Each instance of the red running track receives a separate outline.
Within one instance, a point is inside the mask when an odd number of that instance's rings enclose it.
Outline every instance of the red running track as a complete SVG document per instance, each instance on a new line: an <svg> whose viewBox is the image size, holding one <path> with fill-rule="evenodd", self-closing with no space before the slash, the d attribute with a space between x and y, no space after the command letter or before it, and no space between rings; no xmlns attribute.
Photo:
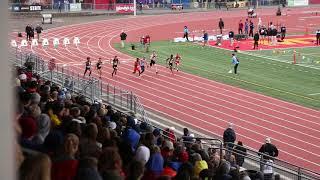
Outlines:
<svg viewBox="0 0 320 180"><path fill-rule="evenodd" d="M217 27L218 18L223 17L227 27L231 27L238 22L233 19L246 15L245 11L232 11L223 16L220 12L213 12L167 15L125 18L127 19L115 19L50 29L44 36L51 39L55 37L63 38L67 37L71 38L76 36L81 38L81 45L77 47L73 46L44 49L40 47L32 50L47 59L55 57L59 63L66 64L76 72L83 73L85 58L89 55L94 61L101 57L108 60L117 54L121 61L117 77L111 78L111 65L107 63L103 66L103 81L132 91L140 97L145 108L157 112L174 119L178 122L198 130L206 134L221 135L230 121L234 124L238 140L242 140L246 146L258 149L264 141L265 137L271 137L274 143L280 150L280 158L300 166L316 171L320 170L320 111L311 109L227 85L182 72L172 74L164 67L159 66L160 74L156 75L153 69L147 69L143 77L138 77L132 74L133 58L127 55L119 53L110 44L118 41L120 32L123 28L128 34L129 41L137 41L142 34L150 34L153 41L170 39L177 36L176 32L180 31L185 24L191 28L206 29ZM306 9L302 8L290 11L291 15L287 16L288 20L299 16ZM259 12L266 19L273 17L274 11L269 9ZM293 26L294 22L289 21L287 26L298 31L298 27ZM93 76L98 76L97 72L93 72Z"/></svg>

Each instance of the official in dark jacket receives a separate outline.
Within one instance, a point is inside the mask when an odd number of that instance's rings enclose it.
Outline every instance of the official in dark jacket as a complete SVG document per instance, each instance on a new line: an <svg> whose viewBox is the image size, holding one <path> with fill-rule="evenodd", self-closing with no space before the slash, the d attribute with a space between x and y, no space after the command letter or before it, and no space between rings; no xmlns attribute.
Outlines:
<svg viewBox="0 0 320 180"><path fill-rule="evenodd" d="M226 145L227 143L227 147L233 148L233 142L234 143L236 139L236 135L232 124L229 124L229 126L224 132L223 137L223 141ZM232 144L228 144L228 143L232 143Z"/></svg>
<svg viewBox="0 0 320 180"><path fill-rule="evenodd" d="M273 160L273 157L277 157L278 155L278 150L276 146L272 144L271 145L271 140L270 138L266 138L265 143L266 144L264 144L260 147L259 152L268 155L266 156L261 157L265 160L269 160L269 159Z"/></svg>
<svg viewBox="0 0 320 180"><path fill-rule="evenodd" d="M220 30L220 33L221 35L224 28L224 23L222 19L221 17L218 25Z"/></svg>
<svg viewBox="0 0 320 180"><path fill-rule="evenodd" d="M120 35L121 43L121 47L124 48L125 47L125 43L127 36L127 35L123 30L122 33Z"/></svg>

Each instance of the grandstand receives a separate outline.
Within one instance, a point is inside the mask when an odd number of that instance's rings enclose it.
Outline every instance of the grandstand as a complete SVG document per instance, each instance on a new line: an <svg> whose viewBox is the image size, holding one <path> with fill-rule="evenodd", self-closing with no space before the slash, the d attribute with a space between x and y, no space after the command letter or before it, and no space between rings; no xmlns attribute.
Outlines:
<svg viewBox="0 0 320 180"><path fill-rule="evenodd" d="M201 112L192 116L187 116L202 108L208 110L207 105L201 104L202 98L187 100L193 90L182 92L183 96L171 99L170 92L163 92L168 86L176 84L160 77L167 77L167 73L156 78L148 74L144 76L147 80L135 77L131 72L131 56L147 56L150 50L142 45L136 51L129 48L116 50L118 33L123 27L118 26L122 19L111 22L106 21L77 25L72 25L54 28L45 33L49 40L70 37L81 37L78 44L62 47L58 45L39 46L11 47L9 51L9 60L11 65L17 120L14 131L17 135L16 156L16 167L18 171L18 179L30 180L34 179L55 180L155 180L159 179L188 180L223 180L227 179L244 180L250 179L269 180L277 179L300 180L320 180L320 172L316 170L318 154L314 151L315 160L311 162L312 157L306 160L305 156L292 158L296 153L286 157L290 162L278 157L278 150L271 150L265 147L278 147L280 154L287 150L273 145L274 139L264 135L265 141L259 144L260 149L256 148L257 139L243 138L246 134L238 129L226 118L218 124L214 121L210 122L213 126L203 130L206 126L203 119L231 117L229 113L239 109L226 108L221 102L233 101L232 97L224 95L237 90L228 84L228 92L216 92L223 97L212 104L213 95L209 97L208 104L219 110ZM241 52L242 57L257 58L251 61L258 61L262 58L294 66L311 67L313 73L318 73L318 46L303 50L291 49ZM140 14L149 14L151 8L175 13L193 11L206 11L195 15L197 19L205 23L208 9L219 9L221 5L231 8L239 8L238 2L228 1L191 3L182 1L169 4L141 2ZM131 55L121 54L120 75L113 77L104 74L102 78L96 78L96 73L86 78L82 73L82 58L90 56L96 58L102 56L112 57L120 51ZM130 41L137 40L143 27L149 33L156 33L152 28L165 30L170 23L181 25L185 21L176 19L165 15L163 20L150 25L147 21L154 17L143 16L139 19L130 18L122 25L133 32ZM283 119L276 115L285 113L275 110L278 106L262 113L256 109L254 114L240 110L237 118L239 122L235 121L237 127L246 124L254 128L258 121L244 121L248 117L254 117L264 123L268 120ZM100 10L108 9L108 16L113 13L114 6L84 2L81 6L86 11ZM165 105L164 97L168 101L182 99L182 104L174 102L165 107L171 109L173 104L177 105L173 113L162 109ZM180 45L175 44L169 51L167 45L160 45L159 57L163 57ZM309 100L312 107L318 107L317 100L288 92L293 97ZM196 44L182 44L182 48L198 48L199 53L209 50ZM187 72L177 76L181 82L188 78L197 80L195 75L184 76ZM173 86L171 90L178 92L185 89L184 84ZM187 112L180 107L192 110L191 105L199 106L185 116L178 116ZM160 94L158 99L150 99L149 90ZM219 48L211 52L224 56L229 54ZM304 140L284 133L282 135L299 142ZM211 127L220 127L227 124L223 134ZM281 1L262 1L262 5L277 4ZM193 122L185 117L193 117L202 114L206 114ZM302 159L307 161L312 168L300 166ZM57 4L52 4L47 12L57 11ZM160 33L159 37L151 35L151 40L163 40L160 36L168 35ZM120 12L131 8L131 6L121 5ZM287 113L285 117L295 119L303 119ZM241 1L241 6L250 6L252 2ZM312 130L316 139L318 137L313 127L303 127ZM109 24L110 28L98 31L94 31ZM267 133L280 133L271 127ZM219 78L225 78L228 74L220 76L221 72L215 72ZM162 71L166 70L166 66L158 66ZM307 110L317 112L310 116L316 117L318 110ZM266 128L259 125L263 131L259 136L265 132ZM21 38L16 38L18 44L22 43ZM231 77L232 81L244 79ZM247 141L239 142L240 136ZM316 142L311 148L318 149ZM306 107L295 105L305 111ZM237 11L233 11L232 16L237 16ZM255 104L259 108L266 108L262 105ZM291 142L276 140L284 144ZM156 89L160 87L164 87L160 92ZM274 103L284 103L275 99ZM176 34L172 33L169 38L173 38ZM158 80L158 82L152 82L151 78ZM203 86L200 91L210 87ZM268 101L273 99L263 96ZM278 112L273 115L267 112ZM106 71L112 68L106 66ZM254 132L249 128L243 129ZM185 15L191 19L192 15ZM91 30L91 34L84 34ZM151 43L151 49L155 47ZM159 65L165 65L162 61ZM246 109L252 109L239 105ZM304 126L294 122L298 126ZM174 30L179 29L173 26Z"/></svg>

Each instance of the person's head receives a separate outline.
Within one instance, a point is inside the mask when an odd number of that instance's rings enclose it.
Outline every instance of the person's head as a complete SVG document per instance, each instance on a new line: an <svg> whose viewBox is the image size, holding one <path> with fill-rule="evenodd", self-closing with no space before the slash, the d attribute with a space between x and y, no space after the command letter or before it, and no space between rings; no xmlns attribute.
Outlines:
<svg viewBox="0 0 320 180"><path fill-rule="evenodd" d="M70 115L74 118L76 118L80 116L81 112L79 107L72 107L70 110Z"/></svg>
<svg viewBox="0 0 320 180"><path fill-rule="evenodd" d="M222 18L220 18L220 21L222 21Z"/></svg>
<svg viewBox="0 0 320 180"><path fill-rule="evenodd" d="M219 171L220 175L224 175L229 173L230 171L230 163L228 161L224 160L222 160L219 167Z"/></svg>
<svg viewBox="0 0 320 180"><path fill-rule="evenodd" d="M30 116L31 116L35 119L36 119L40 116L41 112L41 111L40 107L36 104L33 104L29 106L28 109Z"/></svg>
<svg viewBox="0 0 320 180"><path fill-rule="evenodd" d="M102 173L106 171L112 170L116 170L120 171L122 167L122 161L117 149L116 148L108 147L106 149L105 147L100 156L98 164L99 170Z"/></svg>
<svg viewBox="0 0 320 180"><path fill-rule="evenodd" d="M234 52L233 54L232 52L232 56L235 56Z"/></svg>
<svg viewBox="0 0 320 180"><path fill-rule="evenodd" d="M100 63L102 60L102 58L97 59L99 60Z"/></svg>
<svg viewBox="0 0 320 180"><path fill-rule="evenodd" d="M238 141L238 145L241 146L243 146L243 142L242 141Z"/></svg>
<svg viewBox="0 0 320 180"><path fill-rule="evenodd" d="M87 57L87 61L89 62L90 61L90 57Z"/></svg>
<svg viewBox="0 0 320 180"><path fill-rule="evenodd" d="M29 116L30 117L23 117L19 119L19 124L21 128L22 134L21 132L21 136L22 138L31 139L33 138L37 131L37 126L36 121L33 117Z"/></svg>
<svg viewBox="0 0 320 180"><path fill-rule="evenodd" d="M136 61L139 62L139 58L136 58Z"/></svg>
<svg viewBox="0 0 320 180"><path fill-rule="evenodd" d="M31 104L39 104L40 103L41 97L38 93L32 93L31 96Z"/></svg>
<svg viewBox="0 0 320 180"><path fill-rule="evenodd" d="M19 174L20 180L33 180L37 179L46 180L50 180L51 174L51 161L48 155L40 153L39 154L33 155L30 156L25 159L21 165L20 168Z"/></svg>
<svg viewBox="0 0 320 180"><path fill-rule="evenodd" d="M187 26L184 26L185 29L187 29Z"/></svg>
<svg viewBox="0 0 320 180"><path fill-rule="evenodd" d="M189 131L188 128L183 128L183 130L184 136L188 136L189 135Z"/></svg>
<svg viewBox="0 0 320 180"><path fill-rule="evenodd" d="M77 121L73 120L67 125L66 129L66 133L71 133L76 135L80 138L82 134L81 124Z"/></svg>
<svg viewBox="0 0 320 180"><path fill-rule="evenodd" d="M228 128L233 129L233 125L234 124L230 123L228 124Z"/></svg>
<svg viewBox="0 0 320 180"><path fill-rule="evenodd" d="M70 156L70 157L74 157L78 150L79 142L79 138L74 134L70 133L65 136L64 143L64 153Z"/></svg>
<svg viewBox="0 0 320 180"><path fill-rule="evenodd" d="M272 138L268 137L265 139L265 143L269 143L270 144L271 143L271 139Z"/></svg>
<svg viewBox="0 0 320 180"><path fill-rule="evenodd" d="M173 58L173 54L172 55L171 53L170 58Z"/></svg>
<svg viewBox="0 0 320 180"><path fill-rule="evenodd" d="M88 138L92 140L96 140L98 133L98 129L96 124L95 123L91 123L87 126L86 130Z"/></svg>

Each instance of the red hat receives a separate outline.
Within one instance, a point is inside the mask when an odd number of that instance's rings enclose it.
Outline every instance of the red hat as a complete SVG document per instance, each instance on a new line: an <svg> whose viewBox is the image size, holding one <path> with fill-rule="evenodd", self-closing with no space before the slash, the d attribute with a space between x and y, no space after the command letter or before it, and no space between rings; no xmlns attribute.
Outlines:
<svg viewBox="0 0 320 180"><path fill-rule="evenodd" d="M30 117L23 117L19 119L19 123L21 127L22 132L21 136L24 138L29 138L35 135L37 131L37 125L34 118Z"/></svg>

